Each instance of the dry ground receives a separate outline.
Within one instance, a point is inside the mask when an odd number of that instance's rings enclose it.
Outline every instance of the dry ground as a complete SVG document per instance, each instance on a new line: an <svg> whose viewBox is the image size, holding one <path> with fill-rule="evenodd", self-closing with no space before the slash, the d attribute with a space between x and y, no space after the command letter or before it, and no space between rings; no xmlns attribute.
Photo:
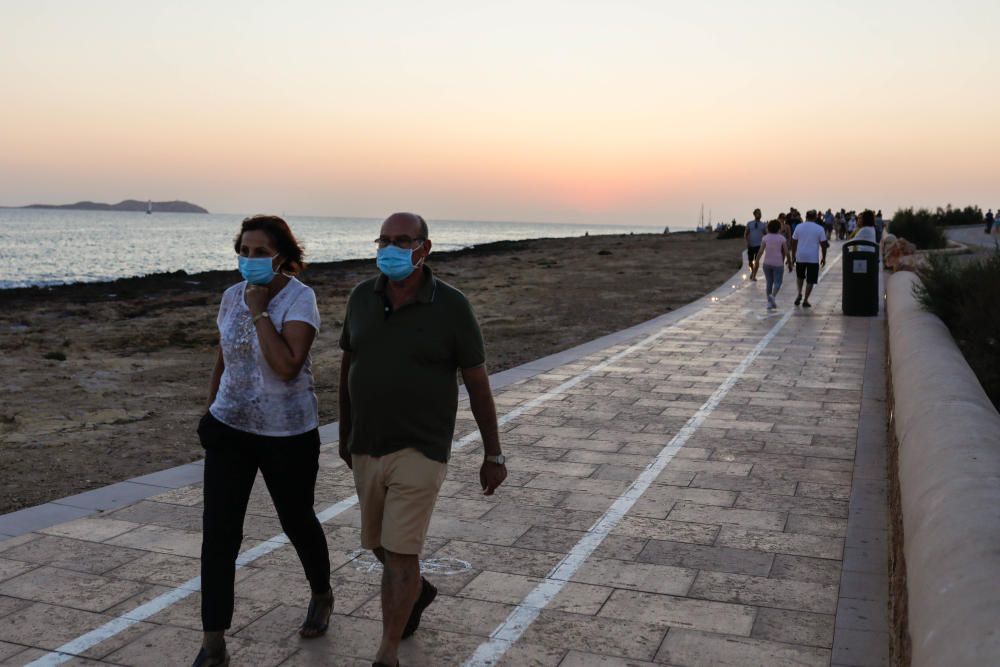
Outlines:
<svg viewBox="0 0 1000 667"><path fill-rule="evenodd" d="M190 275L175 273L90 285L0 291L0 514L197 459L202 455L193 429L203 409L217 336L215 317L222 290L239 278L233 271ZM491 371L506 369L646 320L690 302L718 286L737 269L742 243L689 234L600 236L503 242L451 253L432 254L430 264L438 276L466 292L483 326ZM302 279L317 291L324 325L312 351L322 423L336 420L336 392L340 352L337 345L346 298L352 286L375 271L372 260L311 265Z"/></svg>

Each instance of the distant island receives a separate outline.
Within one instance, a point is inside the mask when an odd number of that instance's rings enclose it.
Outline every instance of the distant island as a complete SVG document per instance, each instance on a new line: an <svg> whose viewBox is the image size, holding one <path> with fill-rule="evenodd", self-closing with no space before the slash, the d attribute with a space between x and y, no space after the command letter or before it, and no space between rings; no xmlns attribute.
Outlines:
<svg viewBox="0 0 1000 667"><path fill-rule="evenodd" d="M128 199L115 204L110 204L98 202L86 201L63 205L41 204L34 204L18 208L25 209L50 209L73 210L145 212L150 205L152 212L183 213L198 213L207 214L208 210L192 203L181 201L151 202Z"/></svg>

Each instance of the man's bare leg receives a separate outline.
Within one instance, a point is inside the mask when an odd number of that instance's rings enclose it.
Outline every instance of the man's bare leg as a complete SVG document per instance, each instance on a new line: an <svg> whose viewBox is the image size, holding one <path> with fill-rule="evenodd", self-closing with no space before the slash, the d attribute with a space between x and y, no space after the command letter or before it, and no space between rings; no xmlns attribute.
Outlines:
<svg viewBox="0 0 1000 667"><path fill-rule="evenodd" d="M397 554L382 548L381 559L384 564L381 593L383 633L381 642L375 661L394 667L398 660L398 650L403 632L420 591L420 580L419 559L417 555Z"/></svg>

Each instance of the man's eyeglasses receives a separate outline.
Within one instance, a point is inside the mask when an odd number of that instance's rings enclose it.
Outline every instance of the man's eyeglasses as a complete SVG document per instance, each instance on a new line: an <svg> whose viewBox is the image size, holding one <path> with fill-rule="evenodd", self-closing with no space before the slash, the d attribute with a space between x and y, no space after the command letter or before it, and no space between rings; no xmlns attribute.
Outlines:
<svg viewBox="0 0 1000 667"><path fill-rule="evenodd" d="M418 238L415 239L405 235L401 235L392 238L385 236L378 237L374 242L378 248L384 248L391 244L402 249L409 249L416 242L421 242L426 239Z"/></svg>

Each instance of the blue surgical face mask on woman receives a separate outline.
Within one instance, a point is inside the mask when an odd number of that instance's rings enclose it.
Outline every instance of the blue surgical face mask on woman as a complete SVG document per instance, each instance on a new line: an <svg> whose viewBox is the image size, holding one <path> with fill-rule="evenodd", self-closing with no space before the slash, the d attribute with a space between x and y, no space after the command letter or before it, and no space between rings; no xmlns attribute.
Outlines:
<svg viewBox="0 0 1000 667"><path fill-rule="evenodd" d="M412 257L414 249L402 249L392 245L377 249L376 261L378 269L390 280L397 282L405 279L410 276L417 267L413 264Z"/></svg>
<svg viewBox="0 0 1000 667"><path fill-rule="evenodd" d="M248 283L252 285L266 285L270 283L277 274L273 269L273 261L278 255L272 257L258 258L251 258L240 255L238 259L238 266L241 274Z"/></svg>

